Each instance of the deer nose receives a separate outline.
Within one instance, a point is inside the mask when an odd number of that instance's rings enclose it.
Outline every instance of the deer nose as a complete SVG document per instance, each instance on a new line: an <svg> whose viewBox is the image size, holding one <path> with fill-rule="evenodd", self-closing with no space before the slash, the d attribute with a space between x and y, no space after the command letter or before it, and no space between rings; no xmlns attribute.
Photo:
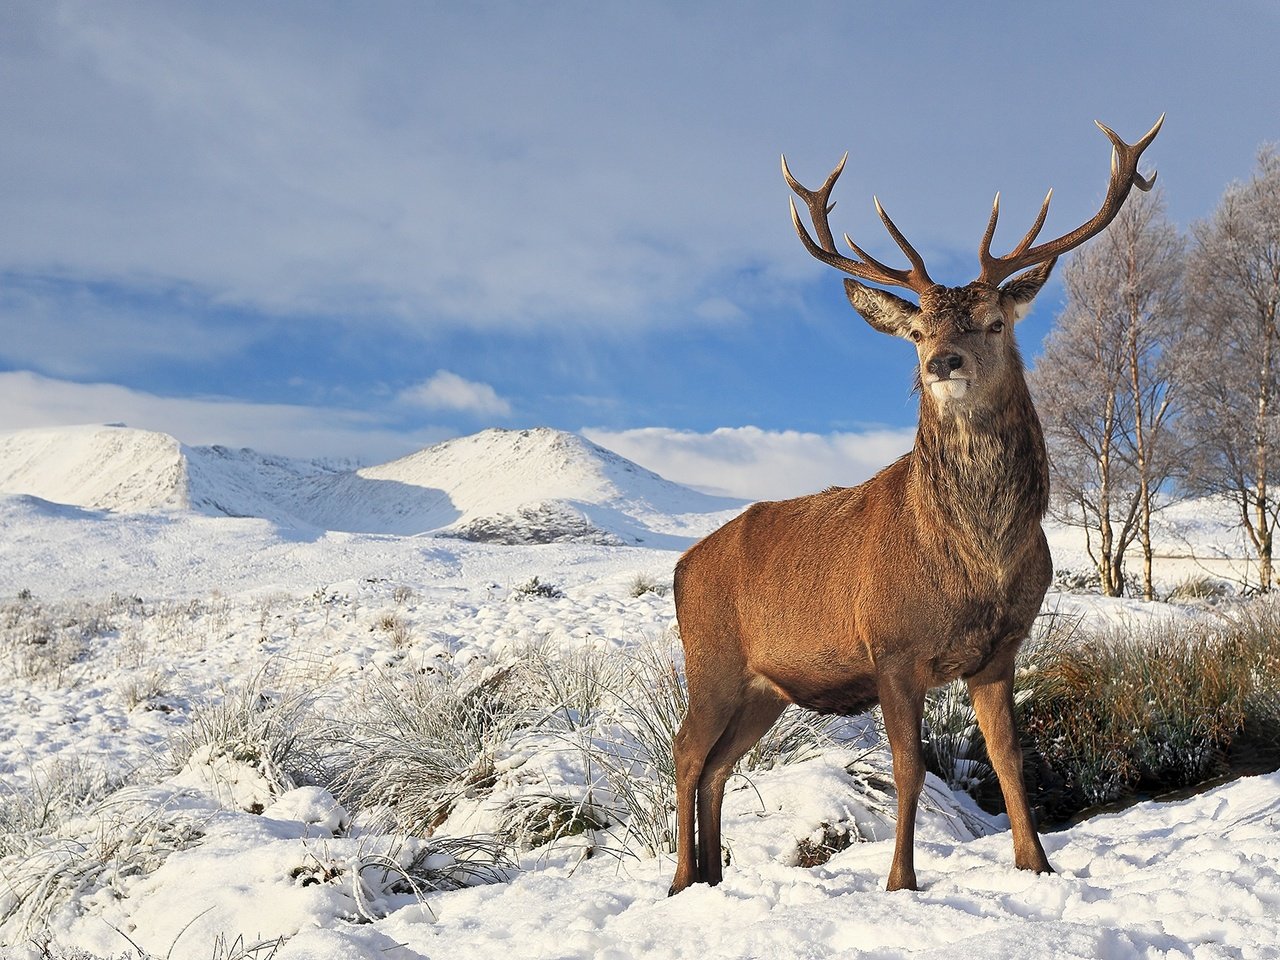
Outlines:
<svg viewBox="0 0 1280 960"><path fill-rule="evenodd" d="M927 371L937 377L943 379L948 378L951 372L960 368L963 364L963 359L957 352L933 356L926 364Z"/></svg>

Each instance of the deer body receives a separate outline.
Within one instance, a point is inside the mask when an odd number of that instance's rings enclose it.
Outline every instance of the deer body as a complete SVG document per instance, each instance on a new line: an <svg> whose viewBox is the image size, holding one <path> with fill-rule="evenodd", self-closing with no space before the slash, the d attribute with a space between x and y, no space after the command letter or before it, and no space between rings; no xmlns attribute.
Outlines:
<svg viewBox="0 0 1280 960"><path fill-rule="evenodd" d="M1134 148L1109 132L1122 161L1123 190L1114 171L1107 204L1093 222L1050 244L1031 247L1048 208L1009 258L989 257L995 212L983 243L983 277L962 288L934 285L919 258L881 209L885 224L913 264L910 272L888 269L850 243L859 261L836 254L826 218L830 190L844 160L818 192L786 179L808 205L820 240L815 244L792 207L797 229L812 254L856 277L915 289L920 305L852 280L844 281L852 305L875 329L914 341L919 358L920 418L913 450L865 483L790 500L756 504L687 551L675 568L675 603L686 659L690 710L676 738L678 861L672 894L696 882L718 883L721 878L720 813L725 783L735 762L766 732L789 702L824 713L858 714L880 703L893 756L899 822L888 889L915 889L914 820L924 776L921 724L926 690L964 677L1009 811L1017 867L1042 872L1051 870L1034 827L1022 780L1020 747L1014 727L1012 682L1015 653L1032 626L1051 578L1051 560L1040 522L1049 501L1045 446L1012 330L1048 277L1057 255L1104 228L1132 186L1150 187L1136 172L1137 157L1159 130L1158 125ZM1000 286L1010 273L1030 264L1034 268Z"/></svg>
<svg viewBox="0 0 1280 960"><path fill-rule="evenodd" d="M790 701L823 713L861 713L876 702L876 671L904 670L930 687L976 673L996 654L1001 643L1026 635L1050 580L1050 558L1040 525L1046 497L1042 440L1037 472L1018 481L1005 472L1023 438L994 431L973 441L988 455L941 465L947 476L932 476L916 450L857 488L837 488L795 500L758 504L689 551L677 570L678 604L693 623L715 609L717 621L743 640L718 658L721 671L735 649L741 649L744 667L771 682ZM973 491L984 488L994 511L972 515ZM779 638L796 638L806 659L796 672L795 649ZM966 527L979 533L978 548L953 533ZM711 585L713 595L694 599L695 583ZM999 425L1038 434L1039 423ZM691 572L699 565L717 572L704 577ZM825 669L815 674L809 665L816 661Z"/></svg>

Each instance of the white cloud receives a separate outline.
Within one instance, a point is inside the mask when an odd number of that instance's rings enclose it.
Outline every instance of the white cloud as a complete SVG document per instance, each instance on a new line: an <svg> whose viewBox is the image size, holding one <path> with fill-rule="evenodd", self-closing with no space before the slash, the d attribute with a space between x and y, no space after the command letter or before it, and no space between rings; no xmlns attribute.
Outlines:
<svg viewBox="0 0 1280 960"><path fill-rule="evenodd" d="M495 415L506 416L511 413L511 406L508 401L497 394L493 387L488 384L468 380L450 371L440 369L430 379L400 392L398 397L401 402L423 407L430 410L459 411L479 415Z"/></svg>
<svg viewBox="0 0 1280 960"><path fill-rule="evenodd" d="M792 431L768 431L753 426L721 428L705 433L657 427L617 431L584 427L582 432L592 440L647 467L672 480L706 490L751 499L780 499L814 492L831 485L849 486L863 481L911 448L915 429L869 429L864 431L821 434Z"/></svg>
<svg viewBox="0 0 1280 960"><path fill-rule="evenodd" d="M164 397L108 383L80 384L20 371L0 373L0 430L91 423L123 422L132 427L166 432L191 445L220 444L234 447L247 446L265 452L302 458L329 457L352 458L365 463L375 463L404 455L453 434L444 430L397 431L385 425L376 415L341 409L282 404L259 404L216 398L178 398Z"/></svg>

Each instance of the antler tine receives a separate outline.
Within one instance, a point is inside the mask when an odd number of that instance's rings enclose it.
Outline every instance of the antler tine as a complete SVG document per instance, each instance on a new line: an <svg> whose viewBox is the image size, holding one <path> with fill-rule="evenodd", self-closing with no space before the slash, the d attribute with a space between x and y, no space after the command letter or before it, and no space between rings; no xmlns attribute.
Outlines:
<svg viewBox="0 0 1280 960"><path fill-rule="evenodd" d="M847 150L835 167L818 190L810 191L798 182L790 172L784 154L781 159L783 175L791 189L804 200L811 213L818 208L824 210L821 217L811 216L823 248L832 253L838 252L826 217L834 208L835 204L829 201L830 194L846 163L848 156Z"/></svg>
<svg viewBox="0 0 1280 960"><path fill-rule="evenodd" d="M843 272L879 283L912 287L910 272L891 268L863 252L845 234L845 240L861 260L853 260L825 247L814 240L804 226L793 199L790 199L790 206L793 223L802 242L811 255L823 262ZM815 224L821 235L824 225L826 234L830 236L830 229L824 222L822 227ZM811 207L811 217L816 221L820 219L813 216Z"/></svg>
<svg viewBox="0 0 1280 960"><path fill-rule="evenodd" d="M920 293L934 285L925 269L923 260L876 201L875 206L886 228L913 265L910 270L891 268L867 254L845 234L844 240L859 259L844 257L837 250L827 216L836 204L830 201L830 194L847 161L847 151L820 188L811 191L799 183L790 172L785 157L782 157L782 171L787 184L805 203L818 239L814 240L802 222L793 198L790 202L793 223L802 242L811 255L825 263L853 276L881 284L906 287Z"/></svg>
<svg viewBox="0 0 1280 960"><path fill-rule="evenodd" d="M980 246L980 258L984 263L989 256L990 244L994 236L999 214L1000 191L997 191L994 198L991 215Z"/></svg>
<svg viewBox="0 0 1280 960"><path fill-rule="evenodd" d="M1053 191L1049 191L1033 226L1011 253L1003 257L994 257L989 253L998 215L998 195L979 253L982 268L979 280L996 286L1017 271L1055 258L1082 244L1106 228L1119 212L1133 186L1144 192L1151 189L1156 179L1155 172L1148 179L1137 172L1138 159L1158 133L1164 120L1163 113L1150 130L1131 146L1100 121L1094 121L1112 143L1111 174L1106 196L1099 212L1085 224L1054 240L1031 246L1043 225Z"/></svg>
<svg viewBox="0 0 1280 960"><path fill-rule="evenodd" d="M1053 193L1051 187L1047 193L1035 222L1008 257L1017 257L1024 253L1030 246L1038 235L1044 224ZM998 217L999 192L997 192L991 217L980 248L980 258L984 265L988 262L998 259L990 256L990 244L994 236L995 228Z"/></svg>
<svg viewBox="0 0 1280 960"><path fill-rule="evenodd" d="M887 276L902 277L902 281L886 279L882 281L870 276L866 277L879 282L909 286L905 281L910 280L910 274L914 271L905 271L887 266L866 252L854 243L846 232L843 236L845 242L860 260L861 264Z"/></svg>
<svg viewBox="0 0 1280 960"><path fill-rule="evenodd" d="M887 230L899 247L908 258L912 265L911 273L923 278L927 286L932 284L928 277L922 257L906 239L884 210L877 197L873 196L873 200L876 210Z"/></svg>

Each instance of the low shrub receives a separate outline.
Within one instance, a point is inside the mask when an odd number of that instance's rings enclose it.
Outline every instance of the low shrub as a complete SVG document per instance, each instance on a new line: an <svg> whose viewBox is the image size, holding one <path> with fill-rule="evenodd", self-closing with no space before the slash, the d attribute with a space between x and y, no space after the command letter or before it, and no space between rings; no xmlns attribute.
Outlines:
<svg viewBox="0 0 1280 960"><path fill-rule="evenodd" d="M614 807L605 811L612 819L625 824L624 849L638 848L644 855L654 856L675 851L675 833L673 821L675 788L674 739L688 709L687 691L673 636L644 643L620 657L620 672L611 696L617 721L611 736L582 742L590 763L603 772L604 786L614 799Z"/></svg>
<svg viewBox="0 0 1280 960"><path fill-rule="evenodd" d="M794 857L794 865L803 868L811 868L825 864L836 854L848 848L859 839L854 831L844 824L832 824L823 822L814 833L798 840Z"/></svg>
<svg viewBox="0 0 1280 960"><path fill-rule="evenodd" d="M575 799L568 796L525 794L517 797L505 810L503 835L509 838L517 846L524 849L533 849L561 840L603 830L613 824L609 817L588 799Z"/></svg>
<svg viewBox="0 0 1280 960"><path fill-rule="evenodd" d="M127 789L119 791L89 807L48 835L33 839L32 848L23 856L6 861L0 893L0 922L30 936L47 927L54 914L72 900L105 888L122 897L121 886L124 879L153 872L173 853L199 843L204 835L204 815L188 809L171 807L153 797Z"/></svg>
<svg viewBox="0 0 1280 960"><path fill-rule="evenodd" d="M739 769L745 772L753 772L801 762L818 756L823 749L838 745L842 740L841 734L851 721L838 715L822 715L789 705L776 722L747 753L739 763Z"/></svg>
<svg viewBox="0 0 1280 960"><path fill-rule="evenodd" d="M512 592L512 599L519 601L536 597L540 598L557 599L564 597L564 593L556 584L543 581L536 574L528 581L515 587Z"/></svg>
<svg viewBox="0 0 1280 960"><path fill-rule="evenodd" d="M1271 769L1280 763L1280 604L1267 600L1221 608L1213 621L1155 623L1138 632L1116 629L1084 629L1076 619L1044 614L1019 655L1014 688L1028 791L1047 821L1065 821L1087 808L1120 800L1139 791L1151 793L1193 786L1238 764L1250 769ZM965 687L960 680L930 692L925 704L924 744L927 767L954 788L968 789L986 808L1000 810L1003 803Z"/></svg>
<svg viewBox="0 0 1280 960"><path fill-rule="evenodd" d="M1215 622L1161 624L1136 634L1109 630L1083 634L1075 642L1039 652L1033 668L1020 675L1020 728L1038 791L1051 816L1062 818L1089 806L1115 800L1136 789L1159 790L1193 785L1224 769L1233 743L1243 736L1280 744L1280 618L1274 610L1251 605L1226 613Z"/></svg>
<svg viewBox="0 0 1280 960"><path fill-rule="evenodd" d="M927 768L954 789L976 792L995 776L987 757L976 717L964 681L957 680L928 692L925 702L922 739Z"/></svg>
<svg viewBox="0 0 1280 960"><path fill-rule="evenodd" d="M616 702L616 693L624 688L627 675L627 661L616 653L594 644L563 648L545 641L521 647L514 652L517 667L511 683L523 685L529 703L540 705L549 716L549 720L567 731L589 726Z"/></svg>
<svg viewBox="0 0 1280 960"><path fill-rule="evenodd" d="M0 653L7 662L0 665L10 676L23 681L37 681L54 686L65 686L69 670L86 657L91 640L113 629L103 605L60 603L45 605L28 595L0 607Z"/></svg>
<svg viewBox="0 0 1280 960"><path fill-rule="evenodd" d="M123 785L124 778L77 758L53 760L32 771L29 781L21 785L0 784L0 858L17 853L29 852L41 838L52 834L65 822L82 810L102 800Z"/></svg>

